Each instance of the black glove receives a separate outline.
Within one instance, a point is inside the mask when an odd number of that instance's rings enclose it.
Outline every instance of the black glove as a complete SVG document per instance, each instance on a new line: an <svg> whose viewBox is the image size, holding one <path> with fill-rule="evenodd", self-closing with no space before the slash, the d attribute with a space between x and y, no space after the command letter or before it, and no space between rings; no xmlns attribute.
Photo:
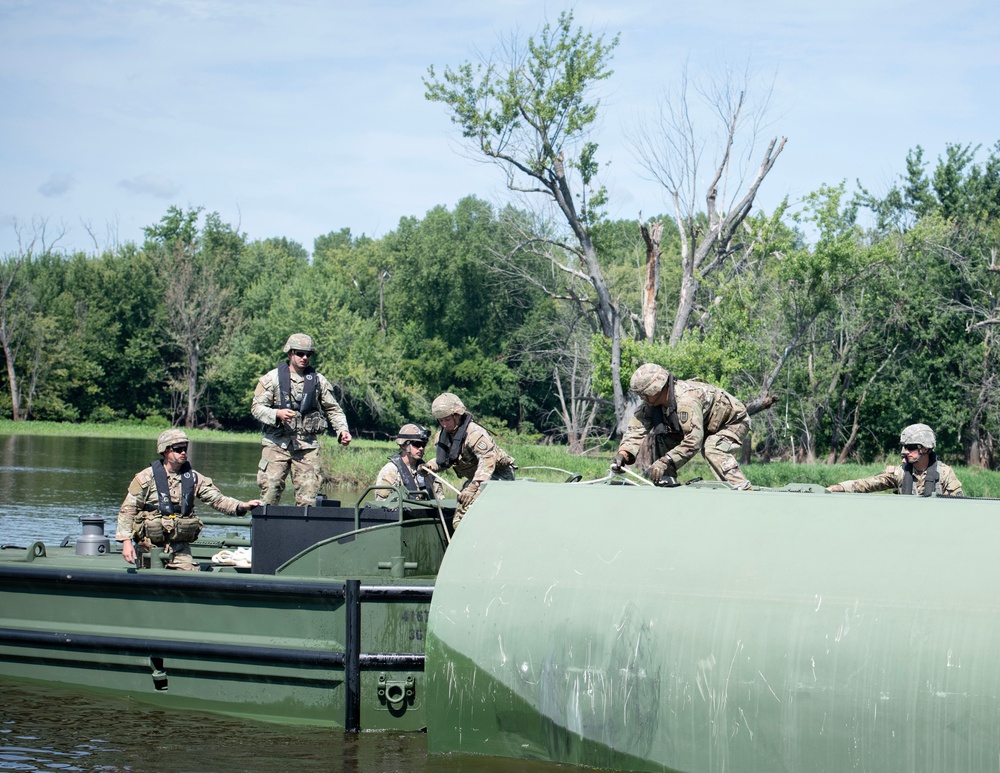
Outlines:
<svg viewBox="0 0 1000 773"><path fill-rule="evenodd" d="M618 453L611 462L610 467L610 471L614 473L621 473L626 463L626 460L624 454Z"/></svg>
<svg viewBox="0 0 1000 773"><path fill-rule="evenodd" d="M663 478L667 477L676 479L677 475L676 467L673 461L668 458L661 458L654 462L647 471L646 475L649 480L655 484L660 483Z"/></svg>
<svg viewBox="0 0 1000 773"><path fill-rule="evenodd" d="M460 505L467 507L472 504L479 492L480 486L478 483L470 483L458 494L457 498Z"/></svg>

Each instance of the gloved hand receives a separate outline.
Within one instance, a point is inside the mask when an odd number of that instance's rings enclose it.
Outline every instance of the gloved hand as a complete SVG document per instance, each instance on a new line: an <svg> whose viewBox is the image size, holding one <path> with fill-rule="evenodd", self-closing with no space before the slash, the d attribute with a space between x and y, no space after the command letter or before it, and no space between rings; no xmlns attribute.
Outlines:
<svg viewBox="0 0 1000 773"><path fill-rule="evenodd" d="M647 478L655 484L660 482L665 477L676 478L677 472L674 462L670 459L664 459L660 458L654 462L647 471Z"/></svg>
<svg viewBox="0 0 1000 773"><path fill-rule="evenodd" d="M436 460L427 460L418 466L418 471L425 474L429 472L436 472L438 468L437 467Z"/></svg>
<svg viewBox="0 0 1000 773"><path fill-rule="evenodd" d="M826 488L827 491L835 493L844 493L845 489L843 485L837 483L827 487Z"/></svg>
<svg viewBox="0 0 1000 773"><path fill-rule="evenodd" d="M626 460L624 454L618 453L611 462L610 467L610 471L614 473L621 473L626 463Z"/></svg>
<svg viewBox="0 0 1000 773"><path fill-rule="evenodd" d="M457 498L460 505L467 507L472 504L479 492L480 487L478 483L470 483L458 494Z"/></svg>

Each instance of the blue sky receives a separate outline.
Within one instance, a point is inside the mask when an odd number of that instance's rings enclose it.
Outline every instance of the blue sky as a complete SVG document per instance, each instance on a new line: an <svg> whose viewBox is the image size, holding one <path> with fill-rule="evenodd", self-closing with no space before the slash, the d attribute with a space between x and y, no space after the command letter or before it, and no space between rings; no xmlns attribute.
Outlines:
<svg viewBox="0 0 1000 773"><path fill-rule="evenodd" d="M528 36L570 5L514 0L486 2L290 0L0 0L0 170L0 255L10 254L44 222L48 239L61 232L60 248L93 250L113 242L141 241L143 227L158 222L170 205L206 208L254 238L286 236L311 250L315 237L342 228L377 237L394 229L399 221L472 194L496 203L506 198L499 170L469 159L442 105L426 102L421 80L430 66L456 65L494 48L514 29ZM655 108L657 98L675 85L685 62L691 79L748 61L774 88L769 135L788 136L788 144L757 199L768 210L787 195L793 203L822 184L859 179L874 192L884 191L903 170L907 151L920 143L933 162L949 142L983 144L982 157L1000 138L1000 45L1000 3L938 0L805 2L780 0L692 2L603 1L574 3L575 22L598 34L621 35L597 133L614 217L632 218L668 210L661 189L647 180L623 141L626 126Z"/></svg>

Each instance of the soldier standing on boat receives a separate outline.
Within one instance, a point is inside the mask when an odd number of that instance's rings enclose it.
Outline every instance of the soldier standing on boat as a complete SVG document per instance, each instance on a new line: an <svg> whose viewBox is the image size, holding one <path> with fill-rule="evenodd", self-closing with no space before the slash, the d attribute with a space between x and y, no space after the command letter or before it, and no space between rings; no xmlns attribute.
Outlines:
<svg viewBox="0 0 1000 773"><path fill-rule="evenodd" d="M258 379L250 412L263 426L262 451L257 478L262 500L269 505L278 504L290 472L297 505L314 505L321 484L320 465L320 447L317 434L327 430L336 435L340 444L347 447L352 439L344 412L335 398L329 381L309 364L315 353L314 341L306 334L298 333L290 336L283 349L289 359Z"/></svg>
<svg viewBox="0 0 1000 773"><path fill-rule="evenodd" d="M435 439L436 458L427 462L425 466L432 471L437 472L452 467L458 476L467 479L458 495L458 506L451 525L456 528L480 492L483 485L490 480L514 480L516 467L513 458L497 445L486 429L474 421L462 402L455 394L446 392L438 396L432 403L432 414L439 424L440 428Z"/></svg>
<svg viewBox="0 0 1000 773"><path fill-rule="evenodd" d="M749 490L752 486L740 467L737 456L750 430L750 419L743 403L723 389L700 381L675 379L672 373L657 364L647 363L637 368L631 379L630 388L639 395L644 404L636 412L630 421L611 466L612 471L620 472L623 466L634 462L647 435L653 434L655 460L647 472L647 477L654 483L676 478L678 470L700 451L705 458L717 479L728 482L736 489Z"/></svg>
<svg viewBox="0 0 1000 773"><path fill-rule="evenodd" d="M184 430L172 429L162 432L157 441L157 451L162 457L134 476L118 514L116 540L122 543L122 556L127 563L136 563L135 543L148 550L155 546L164 547L171 556L166 569L197 570L198 566L192 557L189 543L196 539L203 524L193 513L195 497L226 515L240 515L264 503L259 500L242 501L223 495L209 478L193 470L188 461L189 440Z"/></svg>
<svg viewBox="0 0 1000 773"><path fill-rule="evenodd" d="M928 497L934 494L956 497L963 497L962 486L951 467L939 461L934 450L936 443L935 433L928 425L917 423L904 428L900 437L902 466L887 466L883 472L867 478L846 481L828 486L827 490L833 492L869 493L890 490L894 493Z"/></svg>
<svg viewBox="0 0 1000 773"><path fill-rule="evenodd" d="M375 485L380 486L400 486L413 496L424 497L428 499L441 499L443 495L443 486L436 478L419 470L431 432L421 425L410 423L401 427L395 438L396 442L399 446L399 452L389 457L389 461L380 470ZM386 500L392 492L385 490L379 490L374 497L378 500Z"/></svg>

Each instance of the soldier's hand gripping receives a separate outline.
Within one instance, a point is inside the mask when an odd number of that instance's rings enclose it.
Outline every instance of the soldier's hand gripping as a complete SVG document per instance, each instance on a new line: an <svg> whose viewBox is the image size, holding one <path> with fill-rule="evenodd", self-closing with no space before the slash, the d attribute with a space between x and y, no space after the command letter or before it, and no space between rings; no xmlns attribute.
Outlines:
<svg viewBox="0 0 1000 773"><path fill-rule="evenodd" d="M618 453L611 462L610 467L610 472L619 474L622 473L626 462L624 454Z"/></svg>
<svg viewBox="0 0 1000 773"><path fill-rule="evenodd" d="M655 484L660 483L664 477L675 479L677 475L677 471L674 462L670 459L657 459L650 467L647 471L647 478Z"/></svg>
<svg viewBox="0 0 1000 773"><path fill-rule="evenodd" d="M475 499L479 491L480 487L478 483L474 482L468 485L458 494L457 499L460 505L469 506Z"/></svg>

